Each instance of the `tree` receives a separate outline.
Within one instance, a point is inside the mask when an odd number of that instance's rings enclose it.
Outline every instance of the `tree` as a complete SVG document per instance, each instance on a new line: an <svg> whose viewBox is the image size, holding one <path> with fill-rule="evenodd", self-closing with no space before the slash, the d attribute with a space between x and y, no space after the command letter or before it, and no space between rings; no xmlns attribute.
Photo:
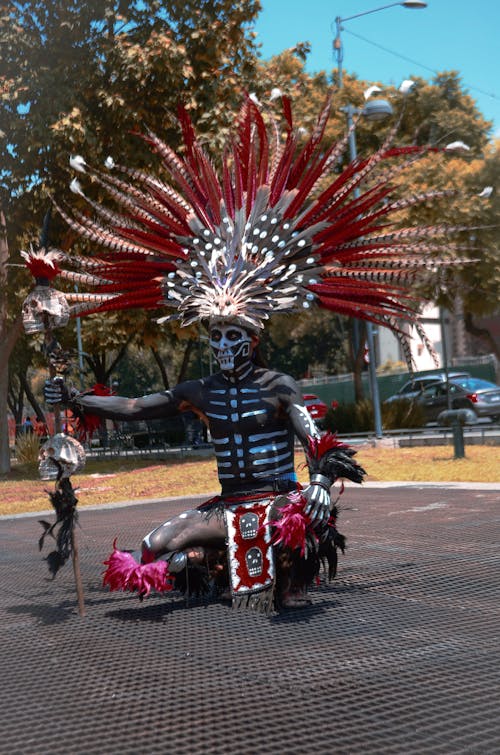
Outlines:
<svg viewBox="0 0 500 755"><path fill-rule="evenodd" d="M9 256L9 251L5 221L3 213L0 208L0 474L6 474L10 469L10 454L7 415L8 375L8 361L22 328L20 311L12 320L9 319L7 299L7 267Z"/></svg>
<svg viewBox="0 0 500 755"><path fill-rule="evenodd" d="M4 263L9 246L15 263L18 251L39 238L39 229L48 204L47 192L67 196L69 154L80 152L99 163L111 152L125 163L146 166L152 158L142 141L131 136L130 131L147 126L176 144L178 136L171 117L182 99L199 125L206 132L223 134L253 73L256 56L254 34L249 26L260 8L258 0L241 3L227 0L166 1L160 4L154 0L89 0L82 4L74 0L21 0L0 3L0 108L0 205L6 217L6 236L2 253ZM10 291L20 292L12 303L3 298L0 344L3 366L20 330L20 319L15 320L30 281L22 275L23 285L17 285L17 270L1 268L1 274ZM2 458L9 457L5 445L7 376L0 372L0 435L2 439ZM52 244L68 249L75 243L59 219L54 219L51 235ZM129 320L120 325L123 342L127 341ZM7 325L16 321L14 331Z"/></svg>
<svg viewBox="0 0 500 755"><path fill-rule="evenodd" d="M270 324L267 332L263 338L263 352L266 360L275 368L291 374L298 378L305 378L316 368L324 369L330 374L346 372L349 364L348 345L348 333L346 329L346 319L333 313L322 310L317 310L305 315L286 315L276 316Z"/></svg>

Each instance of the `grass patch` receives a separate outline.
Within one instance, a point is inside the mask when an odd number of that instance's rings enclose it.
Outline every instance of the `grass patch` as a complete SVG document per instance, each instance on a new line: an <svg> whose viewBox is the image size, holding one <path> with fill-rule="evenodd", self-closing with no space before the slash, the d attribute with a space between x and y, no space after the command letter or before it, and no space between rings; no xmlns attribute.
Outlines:
<svg viewBox="0 0 500 755"><path fill-rule="evenodd" d="M466 446L466 457L462 459L454 459L453 446L437 446L393 449L387 448L361 448L357 458L367 471L369 480L386 482L393 481L461 482L500 482L500 477L498 460L499 456L498 446Z"/></svg>
<svg viewBox="0 0 500 755"><path fill-rule="evenodd" d="M215 458L191 457L182 459L170 458L160 463L142 459L122 458L89 460L83 472L72 478L80 506L113 503L121 501L199 494L209 494L219 490ZM499 482L498 446L466 446L466 459L454 460L452 446L405 448L361 447L356 458L368 472L368 480L377 481L478 482ZM15 514L50 509L51 507L46 490L53 490L53 483L41 481L36 470L17 467L7 476L0 479L0 514ZM305 483L309 477L303 468L304 456L297 452L296 459L300 480Z"/></svg>

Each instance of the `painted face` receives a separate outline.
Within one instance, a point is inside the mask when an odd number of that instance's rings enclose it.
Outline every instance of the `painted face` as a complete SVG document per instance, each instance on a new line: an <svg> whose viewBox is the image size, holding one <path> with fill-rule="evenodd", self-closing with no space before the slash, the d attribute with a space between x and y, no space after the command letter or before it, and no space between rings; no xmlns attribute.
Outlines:
<svg viewBox="0 0 500 755"><path fill-rule="evenodd" d="M252 350L252 336L244 329L236 325L222 323L214 326L210 330L210 344L215 358L223 371L233 371L250 361Z"/></svg>

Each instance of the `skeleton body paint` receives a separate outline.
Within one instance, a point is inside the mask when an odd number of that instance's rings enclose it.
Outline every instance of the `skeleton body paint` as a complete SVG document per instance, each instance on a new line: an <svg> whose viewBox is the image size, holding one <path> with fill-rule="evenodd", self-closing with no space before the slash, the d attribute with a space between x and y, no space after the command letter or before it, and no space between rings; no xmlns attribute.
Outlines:
<svg viewBox="0 0 500 755"><path fill-rule="evenodd" d="M213 506L187 511L170 519L147 535L143 542L143 557L145 563L164 555L171 566L170 573L178 575L190 563L206 557L207 549L224 549L229 535L230 576L233 586L233 601L242 599L237 592L243 592L245 601L255 590L269 593L274 581L273 551L269 532L266 541L261 541L262 529L276 498L286 500L286 495L299 488L294 465L294 445L296 437L306 449L313 439L321 443L321 435L303 404L300 389L290 376L256 365L253 358L257 337L235 323L215 323L210 330L210 342L222 371L206 378L181 383L171 390L139 398L83 396L77 398L78 409L118 420L167 418L185 410L194 410L207 424L214 450L221 489L220 505L225 506L223 516ZM329 484L333 481L321 474L312 476L311 485L302 491L304 510L320 534L331 514ZM260 510L245 511L236 530L229 525L229 509L251 499ZM287 577L287 590L292 584ZM266 611L270 603L266 597Z"/></svg>

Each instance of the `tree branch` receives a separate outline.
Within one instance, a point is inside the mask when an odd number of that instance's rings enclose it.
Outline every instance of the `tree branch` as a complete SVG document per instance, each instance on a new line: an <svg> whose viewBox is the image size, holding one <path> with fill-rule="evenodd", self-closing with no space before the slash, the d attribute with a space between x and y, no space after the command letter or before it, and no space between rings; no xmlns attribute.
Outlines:
<svg viewBox="0 0 500 755"><path fill-rule="evenodd" d="M152 345L151 352L160 371L165 390L169 390L169 381L165 365L158 351Z"/></svg>
<svg viewBox="0 0 500 755"><path fill-rule="evenodd" d="M500 360L500 348L498 344L495 340L489 329L481 327L474 323L472 312L464 312L464 322L466 331L486 343L490 351Z"/></svg>

